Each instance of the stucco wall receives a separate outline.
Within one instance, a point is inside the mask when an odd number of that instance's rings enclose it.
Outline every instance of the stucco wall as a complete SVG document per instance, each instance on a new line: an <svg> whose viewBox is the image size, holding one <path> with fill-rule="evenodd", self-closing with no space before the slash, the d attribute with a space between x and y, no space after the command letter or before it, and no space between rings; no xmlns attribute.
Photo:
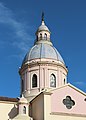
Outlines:
<svg viewBox="0 0 86 120"><path fill-rule="evenodd" d="M51 111L51 103L52 101L51 101L51 97L53 94L49 95L49 94L46 94L44 95L44 120L86 120L86 115L81 115L81 114L72 114L72 112L68 113L66 115L65 110L64 113L59 113L58 111L57 112L53 112ZM54 102L56 103L55 101L56 101L56 99L54 99ZM58 105L53 103L58 108L57 106ZM85 109L84 109L84 112L85 112ZM85 108L85 107L84 107ZM78 112L77 112L78 113Z"/></svg>
<svg viewBox="0 0 86 120"><path fill-rule="evenodd" d="M86 117L82 117L74 116L70 116L64 115L66 116L60 115L49 115L51 116L46 119L49 120L86 120Z"/></svg>
<svg viewBox="0 0 86 120"><path fill-rule="evenodd" d="M29 110L33 110L29 113L31 113L31 117L35 120L44 120L44 101L43 94L41 94L41 95L35 98L31 103L31 109Z"/></svg>
<svg viewBox="0 0 86 120"><path fill-rule="evenodd" d="M69 110L71 112L66 111L67 108L63 105L65 109L62 109L62 107L63 106L59 106L58 108L58 100L56 99L57 97L58 99L57 95L59 95L60 93L59 90L61 90L65 96L65 94L66 94L64 90L63 92L64 88L63 90L60 89L58 90L58 94L57 93L55 90L54 93L52 93L48 92L44 92L42 93L31 102L31 108L32 106L31 111L32 109L31 115L32 113L31 117L35 120L86 120L85 107L85 106L80 107L82 106L78 106L77 108L77 112L76 110L76 108L74 112L73 113L73 109ZM79 103L81 101L82 103L81 98L82 100L85 96L81 93L78 93L80 92L74 90L74 89L72 90L72 88L68 86L70 88L70 91L68 88L65 89L69 90L69 93L72 95L74 94L76 94L77 99L76 100L81 97L80 101L78 100ZM83 107L84 114L83 112L83 115L82 112L80 114L80 110L79 109L81 109L81 112ZM52 112L52 110L52 106L56 107L53 110ZM70 92L71 89L72 92L73 90L73 94ZM56 98L54 97L53 95L55 94L56 96ZM53 105L52 102L52 96L53 98ZM64 111L60 111L61 109ZM57 107L57 110L56 112L56 109ZM60 101L60 96L59 99ZM78 102L77 104L79 105ZM62 92L61 94L62 95Z"/></svg>
<svg viewBox="0 0 86 120"><path fill-rule="evenodd" d="M0 101L0 120L8 120L10 117L10 119L17 115L17 110L16 105L13 105L16 103L6 102Z"/></svg>
<svg viewBox="0 0 86 120"><path fill-rule="evenodd" d="M45 93L44 96L44 120L50 120L49 117L50 119L51 107L51 94ZM54 119L53 118L53 120L54 120Z"/></svg>
<svg viewBox="0 0 86 120"><path fill-rule="evenodd" d="M53 92L52 96L51 97L51 111L54 112L70 113L77 114L85 114L86 116L86 109L85 111L86 105L86 101L85 100L86 96L80 92L79 93L78 89L73 88L69 86L65 86L65 87L58 89L54 91ZM71 98L75 103L75 105L70 109L67 108L66 105L63 104L63 99L66 99L66 96L70 96Z"/></svg>

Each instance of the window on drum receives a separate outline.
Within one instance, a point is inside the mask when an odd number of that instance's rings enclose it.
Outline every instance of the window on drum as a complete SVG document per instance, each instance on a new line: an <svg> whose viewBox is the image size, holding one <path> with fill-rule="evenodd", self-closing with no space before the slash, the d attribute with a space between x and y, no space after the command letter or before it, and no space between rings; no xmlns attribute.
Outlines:
<svg viewBox="0 0 86 120"><path fill-rule="evenodd" d="M32 78L32 88L37 87L37 75L35 73Z"/></svg>
<svg viewBox="0 0 86 120"><path fill-rule="evenodd" d="M53 74L51 74L50 77L50 87L56 87L56 76Z"/></svg>

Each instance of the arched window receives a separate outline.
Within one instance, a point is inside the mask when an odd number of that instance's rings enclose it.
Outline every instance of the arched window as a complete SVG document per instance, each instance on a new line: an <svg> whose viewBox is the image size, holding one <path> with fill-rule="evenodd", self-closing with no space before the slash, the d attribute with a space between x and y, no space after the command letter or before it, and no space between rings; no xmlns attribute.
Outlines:
<svg viewBox="0 0 86 120"><path fill-rule="evenodd" d="M66 81L64 78L64 83L65 85Z"/></svg>
<svg viewBox="0 0 86 120"><path fill-rule="evenodd" d="M42 34L40 32L40 38L42 38Z"/></svg>
<svg viewBox="0 0 86 120"><path fill-rule="evenodd" d="M32 78L32 88L37 87L37 75L35 73Z"/></svg>
<svg viewBox="0 0 86 120"><path fill-rule="evenodd" d="M47 38L47 34L45 32L44 37L46 40Z"/></svg>
<svg viewBox="0 0 86 120"><path fill-rule="evenodd" d="M50 77L50 87L56 87L56 76L53 74L51 74Z"/></svg>
<svg viewBox="0 0 86 120"><path fill-rule="evenodd" d="M26 114L26 107L24 105L23 109L23 113Z"/></svg>

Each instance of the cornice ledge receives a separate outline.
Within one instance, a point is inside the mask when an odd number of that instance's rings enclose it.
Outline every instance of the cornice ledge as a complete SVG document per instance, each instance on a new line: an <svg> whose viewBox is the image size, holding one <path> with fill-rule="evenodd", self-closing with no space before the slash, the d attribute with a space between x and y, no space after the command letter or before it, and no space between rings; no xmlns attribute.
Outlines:
<svg viewBox="0 0 86 120"><path fill-rule="evenodd" d="M86 117L86 114L79 114L69 113L57 112L51 112L50 115L60 115L63 116L61 115L66 116L79 117Z"/></svg>

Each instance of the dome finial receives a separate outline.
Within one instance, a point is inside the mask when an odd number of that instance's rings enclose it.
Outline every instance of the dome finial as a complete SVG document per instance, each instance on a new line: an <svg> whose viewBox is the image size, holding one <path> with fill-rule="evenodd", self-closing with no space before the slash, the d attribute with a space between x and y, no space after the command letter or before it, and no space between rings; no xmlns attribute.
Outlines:
<svg viewBox="0 0 86 120"><path fill-rule="evenodd" d="M42 12L42 21L44 21L44 12Z"/></svg>
<svg viewBox="0 0 86 120"><path fill-rule="evenodd" d="M45 25L44 20L44 12L42 12L42 25Z"/></svg>

